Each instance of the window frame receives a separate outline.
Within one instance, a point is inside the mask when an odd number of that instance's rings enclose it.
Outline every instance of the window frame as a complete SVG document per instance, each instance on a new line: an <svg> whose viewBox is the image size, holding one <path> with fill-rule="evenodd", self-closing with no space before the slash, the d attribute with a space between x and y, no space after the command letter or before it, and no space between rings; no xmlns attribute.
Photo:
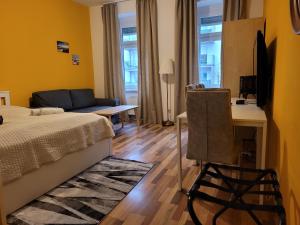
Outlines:
<svg viewBox="0 0 300 225"><path fill-rule="evenodd" d="M206 64L208 65L201 64L201 42L218 41L220 40L222 43L222 31L220 32L215 32L201 33L201 27L207 25L222 25L223 21L223 17L222 16L218 16L202 17L198 16L197 21L197 29L198 53L199 57L198 61L199 69L199 80L201 84L201 67L205 67L210 68L216 64ZM222 87L222 78L223 80L222 73L222 67L221 63L222 59L222 53L220 53L220 62L219 87Z"/></svg>
<svg viewBox="0 0 300 225"><path fill-rule="evenodd" d="M131 26L129 27L121 27L121 53L123 76L125 89L125 93L137 93L138 91L138 80L137 82L137 87L135 90L131 89L132 90L126 90L125 73L125 69L124 50L127 48L136 48L138 52L138 46L137 40L133 41L125 41L123 40L124 30L134 30L137 35L136 27ZM130 34L135 32L129 32L126 34ZM137 66L137 74L138 72L138 64ZM136 78L138 79L138 77ZM137 56L138 58L138 55Z"/></svg>

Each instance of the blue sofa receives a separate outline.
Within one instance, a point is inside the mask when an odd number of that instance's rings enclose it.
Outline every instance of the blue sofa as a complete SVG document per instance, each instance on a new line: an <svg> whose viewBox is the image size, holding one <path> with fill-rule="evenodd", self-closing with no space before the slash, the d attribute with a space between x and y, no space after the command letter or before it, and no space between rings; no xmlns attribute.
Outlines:
<svg viewBox="0 0 300 225"><path fill-rule="evenodd" d="M30 108L49 107L56 107L63 108L67 112L90 113L103 109L115 106L120 105L119 99L115 99L95 98L94 93L92 89L63 89L59 90L41 91L32 93L32 97L30 99ZM113 123L118 123L120 117L116 116L112 118Z"/></svg>

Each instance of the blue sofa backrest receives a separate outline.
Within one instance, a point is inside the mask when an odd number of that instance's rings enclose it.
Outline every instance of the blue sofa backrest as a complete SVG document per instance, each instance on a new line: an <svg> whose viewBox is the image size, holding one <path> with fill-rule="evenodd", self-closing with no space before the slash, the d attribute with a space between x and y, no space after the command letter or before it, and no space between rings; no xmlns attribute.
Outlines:
<svg viewBox="0 0 300 225"><path fill-rule="evenodd" d="M74 107L73 106L69 90L53 90L49 91L42 91L36 92L32 94L32 98L31 107L57 107L62 108L66 110L70 110Z"/></svg>
<svg viewBox="0 0 300 225"><path fill-rule="evenodd" d="M88 107L97 105L96 104L96 102L93 91L92 89L74 89L70 90L63 89L59 90L55 90L45 91L34 92L31 99L30 106L35 108L38 107L57 107L62 108L67 111Z"/></svg>
<svg viewBox="0 0 300 225"><path fill-rule="evenodd" d="M73 109L77 109L89 107L97 105L96 104L96 102L93 90L91 89L73 89L75 90L70 90L70 93L73 106Z"/></svg>

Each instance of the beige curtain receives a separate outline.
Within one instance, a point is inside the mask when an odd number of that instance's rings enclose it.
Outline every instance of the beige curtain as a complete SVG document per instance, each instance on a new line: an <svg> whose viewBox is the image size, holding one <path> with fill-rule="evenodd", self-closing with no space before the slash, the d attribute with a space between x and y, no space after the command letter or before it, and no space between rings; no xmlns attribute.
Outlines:
<svg viewBox="0 0 300 225"><path fill-rule="evenodd" d="M123 77L121 60L120 39L118 18L117 5L115 4L107 4L102 7L103 30L104 36L104 46L103 44L104 52L104 71L105 89L105 93L107 98L119 98L122 105L126 103L125 92Z"/></svg>
<svg viewBox="0 0 300 225"><path fill-rule="evenodd" d="M139 108L140 115L139 115L143 123L147 123L162 124L162 107L161 90L159 70L158 38L157 19L157 5L156 0L136 0L137 12L137 29L138 37L139 69L139 79L138 98L140 109Z"/></svg>
<svg viewBox="0 0 300 225"><path fill-rule="evenodd" d="M248 0L224 0L224 5L223 20L226 21L230 21L242 19L246 19L248 16L247 17Z"/></svg>
<svg viewBox="0 0 300 225"><path fill-rule="evenodd" d="M197 0L176 0L176 13L175 30L176 34L175 45L175 116L185 111L186 111L185 94L185 89L186 85L199 82L198 65L198 55L197 32Z"/></svg>

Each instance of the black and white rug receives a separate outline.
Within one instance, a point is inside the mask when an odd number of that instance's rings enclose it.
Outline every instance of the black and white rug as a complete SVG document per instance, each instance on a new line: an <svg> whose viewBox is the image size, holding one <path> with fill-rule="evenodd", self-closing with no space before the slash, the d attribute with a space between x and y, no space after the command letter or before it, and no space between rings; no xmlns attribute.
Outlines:
<svg viewBox="0 0 300 225"><path fill-rule="evenodd" d="M135 161L119 159L110 157L101 161L92 167L61 185L12 214L7 219L8 225L28 225L59 224L69 225L78 224L90 225L98 224L132 189L151 169L154 165Z"/></svg>

